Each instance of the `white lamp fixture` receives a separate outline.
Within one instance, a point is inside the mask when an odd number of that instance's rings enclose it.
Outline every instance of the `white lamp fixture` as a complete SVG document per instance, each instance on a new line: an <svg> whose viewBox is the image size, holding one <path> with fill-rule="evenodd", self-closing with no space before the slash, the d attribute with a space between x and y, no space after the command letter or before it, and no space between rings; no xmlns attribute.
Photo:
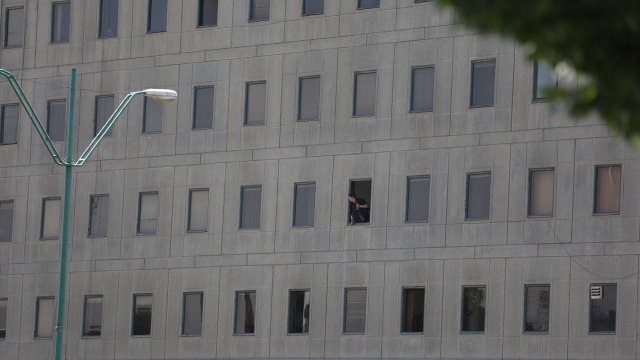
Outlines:
<svg viewBox="0 0 640 360"><path fill-rule="evenodd" d="M174 100L177 99L177 92L173 90L167 89L144 89L144 95L149 97L158 102L162 105L165 105Z"/></svg>

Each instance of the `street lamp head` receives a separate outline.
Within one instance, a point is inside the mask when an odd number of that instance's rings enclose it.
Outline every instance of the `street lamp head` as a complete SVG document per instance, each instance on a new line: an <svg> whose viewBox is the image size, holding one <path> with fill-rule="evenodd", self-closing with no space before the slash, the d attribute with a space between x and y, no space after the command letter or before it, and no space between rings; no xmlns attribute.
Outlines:
<svg viewBox="0 0 640 360"><path fill-rule="evenodd" d="M177 99L177 92L173 90L167 89L144 89L144 95L149 97L160 103L161 105L165 105L174 100Z"/></svg>

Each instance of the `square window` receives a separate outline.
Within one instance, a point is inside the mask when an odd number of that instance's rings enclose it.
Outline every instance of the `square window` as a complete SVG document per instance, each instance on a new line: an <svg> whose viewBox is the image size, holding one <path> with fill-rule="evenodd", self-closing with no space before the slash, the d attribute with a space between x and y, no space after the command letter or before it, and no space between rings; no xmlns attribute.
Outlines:
<svg viewBox="0 0 640 360"><path fill-rule="evenodd" d="M184 293L183 298L183 309L182 336L202 336L203 312L203 292L190 292L188 293Z"/></svg>
<svg viewBox="0 0 640 360"><path fill-rule="evenodd" d="M430 176L415 176L407 178L407 186L406 219L407 222L426 222L429 220L430 184Z"/></svg>
<svg viewBox="0 0 640 360"><path fill-rule="evenodd" d="M8 299L4 298L0 298L0 340L6 339L7 322L8 310Z"/></svg>
<svg viewBox="0 0 640 360"><path fill-rule="evenodd" d="M348 224L352 225L359 223L369 223L370 219L372 184L372 182L369 178L365 180L350 180L350 188L348 196L348 203L349 209L348 220Z"/></svg>
<svg viewBox="0 0 640 360"><path fill-rule="evenodd" d="M152 318L152 295L145 294L143 295L134 295L133 302L132 331L132 336L151 336Z"/></svg>
<svg viewBox="0 0 640 360"><path fill-rule="evenodd" d="M266 117L266 81L259 82L246 83L245 124L246 125L264 125Z"/></svg>
<svg viewBox="0 0 640 360"><path fill-rule="evenodd" d="M303 3L302 16L304 16L322 14L324 11L324 0L303 0Z"/></svg>
<svg viewBox="0 0 640 360"><path fill-rule="evenodd" d="M288 334L309 334L310 314L310 290L294 290L289 292L289 307L288 330Z"/></svg>
<svg viewBox="0 0 640 360"><path fill-rule="evenodd" d="M51 40L52 43L69 43L70 27L70 20L71 2L67 1L68 2L57 2L52 4L52 17Z"/></svg>
<svg viewBox="0 0 640 360"><path fill-rule="evenodd" d="M486 297L485 299L486 289L484 286L471 286L467 287L463 287L462 322L462 332L479 332L483 333L485 330L485 311Z"/></svg>
<svg viewBox="0 0 640 360"><path fill-rule="evenodd" d="M59 238L61 215L61 202L60 198L43 198L42 212L41 235L41 240L51 240Z"/></svg>
<svg viewBox="0 0 640 360"><path fill-rule="evenodd" d="M103 302L103 296L86 296L84 304L84 314L83 331L82 333L83 337L100 337L101 335L102 322Z"/></svg>
<svg viewBox="0 0 640 360"><path fill-rule="evenodd" d="M214 118L214 86L207 86L205 87L198 87L194 88L194 99L193 122L192 129L196 130L203 129L212 129Z"/></svg>
<svg viewBox="0 0 640 360"><path fill-rule="evenodd" d="M110 38L117 37L118 17L118 0L101 0L100 5L99 38Z"/></svg>
<svg viewBox="0 0 640 360"><path fill-rule="evenodd" d="M427 67L416 67L412 69L411 106L411 112L433 112L434 95L435 69L432 65Z"/></svg>
<svg viewBox="0 0 640 360"><path fill-rule="evenodd" d="M402 291L402 311L401 332L406 333L420 333L424 331L425 297L425 288L404 288Z"/></svg>
<svg viewBox="0 0 640 360"><path fill-rule="evenodd" d="M0 242L10 242L12 239L13 211L14 205L13 201L0 201Z"/></svg>
<svg viewBox="0 0 640 360"><path fill-rule="evenodd" d="M270 0L250 0L250 6L249 21L264 21L269 20L270 14Z"/></svg>
<svg viewBox="0 0 640 360"><path fill-rule="evenodd" d="M17 143L17 137L19 114L19 104L6 104L1 106L0 127L0 145L15 144Z"/></svg>
<svg viewBox="0 0 640 360"><path fill-rule="evenodd" d="M367 116L375 116L376 108L376 101L377 93L376 89L377 75L376 71L371 71L367 72L361 72L355 73L353 117Z"/></svg>
<svg viewBox="0 0 640 360"><path fill-rule="evenodd" d="M148 5L148 15L147 32L149 33L166 32L167 28L167 22L168 0L149 0Z"/></svg>
<svg viewBox="0 0 640 360"><path fill-rule="evenodd" d="M549 333L550 295L550 285L525 285L525 307L524 330L526 332L532 332Z"/></svg>
<svg viewBox="0 0 640 360"><path fill-rule="evenodd" d="M241 198L240 229L260 229L261 211L261 192L262 188L259 186L245 186L241 188Z"/></svg>
<svg viewBox="0 0 640 360"><path fill-rule="evenodd" d="M51 140L56 141L65 141L66 120L66 100L52 100L48 102L47 131Z"/></svg>
<svg viewBox="0 0 640 360"><path fill-rule="evenodd" d="M144 114L142 134L156 134L162 132L163 112L163 107L161 104L149 97L144 97Z"/></svg>
<svg viewBox="0 0 640 360"><path fill-rule="evenodd" d="M255 323L256 301L256 291L236 291L235 306L234 334L239 335L251 335L255 333Z"/></svg>
<svg viewBox="0 0 640 360"><path fill-rule="evenodd" d="M55 297L38 297L36 300L36 309L35 324L34 337L41 339L49 339L53 338L54 326Z"/></svg>
<svg viewBox="0 0 640 360"><path fill-rule="evenodd" d="M558 86L558 81L553 69L549 64L535 60L534 65L534 73L533 96L533 101L544 101L546 98L545 94L545 90L548 89L553 88Z"/></svg>
<svg viewBox="0 0 640 360"><path fill-rule="evenodd" d="M380 6L380 0L358 0L357 9L362 9L379 8Z"/></svg>
<svg viewBox="0 0 640 360"><path fill-rule="evenodd" d="M198 27L204 27L215 26L217 25L218 11L218 0L199 0L198 17Z"/></svg>
<svg viewBox="0 0 640 360"><path fill-rule="evenodd" d="M92 195L90 198L90 209L89 230L88 235L92 237L103 237L107 236L109 215L109 195Z"/></svg>
<svg viewBox="0 0 640 360"><path fill-rule="evenodd" d="M476 61L472 62L472 74L471 97L471 107L494 107L495 87L495 65L496 67L495 59L488 60Z"/></svg>
<svg viewBox="0 0 640 360"><path fill-rule="evenodd" d="M304 121L319 120L320 116L320 76L300 78L299 83L298 119L300 121Z"/></svg>
<svg viewBox="0 0 640 360"><path fill-rule="evenodd" d="M531 217L549 217L553 216L554 204L554 169L531 169L529 175L529 202L528 215Z"/></svg>
<svg viewBox="0 0 640 360"><path fill-rule="evenodd" d="M345 290L343 332L346 334L364 334L366 329L366 316L367 294L367 288L349 288Z"/></svg>
<svg viewBox="0 0 640 360"><path fill-rule="evenodd" d="M6 48L17 48L22 47L23 43L23 39L24 7L15 7L6 9L5 24L5 34L4 43Z"/></svg>
<svg viewBox="0 0 640 360"><path fill-rule="evenodd" d="M138 232L139 235L155 235L157 230L158 210L159 201L158 196L159 198L158 192L141 192L139 195Z"/></svg>
<svg viewBox="0 0 640 360"><path fill-rule="evenodd" d="M621 182L621 165L607 165L605 166L597 166L596 169L595 194L594 209L594 214L598 215L619 214L620 210Z"/></svg>
<svg viewBox="0 0 640 360"><path fill-rule="evenodd" d="M191 189L189 192L189 199L188 232L205 232L208 230L209 198L209 189Z"/></svg>
<svg viewBox="0 0 640 360"><path fill-rule="evenodd" d="M315 202L315 183L303 183L295 185L293 227L314 227Z"/></svg>
<svg viewBox="0 0 640 360"><path fill-rule="evenodd" d="M94 136L96 136L106 123L114 111L114 95L107 95L105 96L97 96L95 99L94 129ZM106 137L112 137L112 127L103 135Z"/></svg>
<svg viewBox="0 0 640 360"><path fill-rule="evenodd" d="M617 284L592 284L590 288L598 287L601 294L600 298L590 299L589 324L589 333L614 333L616 329L617 291Z"/></svg>
<svg viewBox="0 0 640 360"><path fill-rule="evenodd" d="M467 192L466 213L465 220L487 220L490 216L491 173L478 173L476 174L468 174L467 181Z"/></svg>

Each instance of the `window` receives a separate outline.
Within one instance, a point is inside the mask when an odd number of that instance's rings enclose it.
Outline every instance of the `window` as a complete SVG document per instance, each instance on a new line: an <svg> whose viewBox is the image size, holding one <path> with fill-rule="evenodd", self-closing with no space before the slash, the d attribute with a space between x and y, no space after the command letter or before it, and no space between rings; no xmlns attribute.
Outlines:
<svg viewBox="0 0 640 360"><path fill-rule="evenodd" d="M84 306L84 315L83 330L82 335L85 337L100 337L101 335L102 320L103 304L103 296L86 296Z"/></svg>
<svg viewBox="0 0 640 360"><path fill-rule="evenodd" d="M100 38L110 38L117 37L118 17L118 0L101 0L100 5L100 12L99 35Z"/></svg>
<svg viewBox="0 0 640 360"><path fill-rule="evenodd" d="M431 1L432 0L415 0L415 3L423 3Z"/></svg>
<svg viewBox="0 0 640 360"><path fill-rule="evenodd" d="M540 332L547 333L549 330L549 321L550 289L550 285L525 285L525 307L524 330L526 332Z"/></svg>
<svg viewBox="0 0 640 360"><path fill-rule="evenodd" d="M144 101L144 114L142 134L147 134L162 133L163 111L163 106L159 103L151 98L145 96Z"/></svg>
<svg viewBox="0 0 640 360"><path fill-rule="evenodd" d="M375 71L368 72L360 72L355 74L354 97L353 116L374 116L376 109L376 79L377 75Z"/></svg>
<svg viewBox="0 0 640 360"><path fill-rule="evenodd" d="M199 292L191 292L189 293L184 293L183 298L183 309L182 336L202 336L203 298L203 293Z"/></svg>
<svg viewBox="0 0 640 360"><path fill-rule="evenodd" d="M416 67L412 69L411 105L411 112L433 112L434 94L435 69L432 65L428 67Z"/></svg>
<svg viewBox="0 0 640 360"><path fill-rule="evenodd" d="M4 298L0 300L0 340L6 339L7 320L8 310L7 312L8 304L8 299Z"/></svg>
<svg viewBox="0 0 640 360"><path fill-rule="evenodd" d="M51 43L69 43L70 27L70 20L71 2L58 2L52 4L52 24Z"/></svg>
<svg viewBox="0 0 640 360"><path fill-rule="evenodd" d="M261 207L261 186L246 186L241 188L241 204L240 225L240 229L260 229Z"/></svg>
<svg viewBox="0 0 640 360"><path fill-rule="evenodd" d="M402 309L401 332L406 333L419 333L423 332L424 324L425 292L425 288L406 288L402 290Z"/></svg>
<svg viewBox="0 0 640 360"><path fill-rule="evenodd" d="M616 316L617 294L617 284L591 284L591 291L592 295L590 301L589 324L589 333L612 333L616 331ZM593 296L594 290L599 290L599 296Z"/></svg>
<svg viewBox="0 0 640 360"><path fill-rule="evenodd" d="M42 207L41 240L50 240L59 238L60 225L61 217L61 203L60 198L44 198Z"/></svg>
<svg viewBox="0 0 640 360"><path fill-rule="evenodd" d="M303 0L303 3L302 16L313 15L322 14L324 11L324 0Z"/></svg>
<svg viewBox="0 0 640 360"><path fill-rule="evenodd" d="M255 333L255 322L256 300L256 291L236 291L235 308L234 335L250 335Z"/></svg>
<svg viewBox="0 0 640 360"><path fill-rule="evenodd" d="M491 178L491 173L478 173L476 174L468 174L467 181L467 192L466 215L466 220L485 220L490 218L490 200Z"/></svg>
<svg viewBox="0 0 640 360"><path fill-rule="evenodd" d="M152 235L156 234L158 213L158 192L143 192L139 194L139 203L138 226L138 234Z"/></svg>
<svg viewBox="0 0 640 360"><path fill-rule="evenodd" d="M415 176L407 178L406 221L409 222L427 222L429 219L430 185L430 176Z"/></svg>
<svg viewBox="0 0 640 360"><path fill-rule="evenodd" d="M208 86L206 87L196 87L194 90L194 95L193 128L194 130L203 129L212 129L214 117L214 86Z"/></svg>
<svg viewBox="0 0 640 360"><path fill-rule="evenodd" d="M266 81L246 83L246 93L245 116L245 125L264 125L266 116L266 84Z"/></svg>
<svg viewBox="0 0 640 360"><path fill-rule="evenodd" d="M370 221L371 200L372 182L369 178L365 180L351 180L350 185L348 199L349 214L348 219L348 223L352 225L358 223L369 223Z"/></svg>
<svg viewBox="0 0 640 360"><path fill-rule="evenodd" d="M54 313L55 297L38 297L36 300L36 311L35 324L34 337L37 338L50 339L53 337L54 325Z"/></svg>
<svg viewBox="0 0 640 360"><path fill-rule="evenodd" d="M310 307L310 290L292 290L289 295L288 334L309 334Z"/></svg>
<svg viewBox="0 0 640 360"><path fill-rule="evenodd" d="M9 8L6 10L5 25L5 39L4 43L6 48L17 48L22 47L23 43L23 39L24 7L16 7L14 8Z"/></svg>
<svg viewBox="0 0 640 360"><path fill-rule="evenodd" d="M94 136L98 134L98 133L106 123L109 118L112 114L114 110L114 95L107 95L105 96L97 96L95 99L94 131ZM112 127L105 134L105 136L110 137L112 136Z"/></svg>
<svg viewBox="0 0 640 360"><path fill-rule="evenodd" d="M300 78L299 83L298 119L299 121L319 120L320 116L320 76Z"/></svg>
<svg viewBox="0 0 640 360"><path fill-rule="evenodd" d="M548 217L553 216L554 200L554 169L531 169L529 175L529 204L528 213L530 217Z"/></svg>
<svg viewBox="0 0 640 360"><path fill-rule="evenodd" d="M13 201L0 201L0 242L10 242L12 239L13 211Z"/></svg>
<svg viewBox="0 0 640 360"><path fill-rule="evenodd" d="M270 14L270 0L250 0L250 8L249 21L262 21L269 20Z"/></svg>
<svg viewBox="0 0 640 360"><path fill-rule="evenodd" d="M88 235L94 237L107 237L109 213L109 195L94 195L90 197L90 214Z"/></svg>
<svg viewBox="0 0 640 360"><path fill-rule="evenodd" d="M65 120L66 116L66 100L52 100L48 102L47 132L52 141L65 141L65 132L66 124Z"/></svg>
<svg viewBox="0 0 640 360"><path fill-rule="evenodd" d="M167 28L167 12L168 0L149 0L148 5L148 15L147 32L150 33L165 32Z"/></svg>
<svg viewBox="0 0 640 360"><path fill-rule="evenodd" d="M7 104L1 106L0 129L0 145L15 144L17 143L17 134L19 114L19 104Z"/></svg>
<svg viewBox="0 0 640 360"><path fill-rule="evenodd" d="M462 319L462 332L485 332L485 308L486 300L485 296L486 288L483 286L475 286L471 287L464 287L463 290Z"/></svg>
<svg viewBox="0 0 640 360"><path fill-rule="evenodd" d="M302 184L295 184L294 206L293 227L314 227L315 199L315 183L302 183Z"/></svg>
<svg viewBox="0 0 640 360"><path fill-rule="evenodd" d="M366 310L367 290L364 288L352 288L348 289L345 289L345 296L343 332L347 334L364 334L366 327Z"/></svg>
<svg viewBox="0 0 640 360"><path fill-rule="evenodd" d="M358 0L358 3L357 8L360 9L379 8L380 4L380 0Z"/></svg>
<svg viewBox="0 0 640 360"><path fill-rule="evenodd" d="M218 0L199 0L198 21L198 27L217 26L218 8Z"/></svg>
<svg viewBox="0 0 640 360"><path fill-rule="evenodd" d="M191 189L189 192L189 202L188 225L187 231L192 232L206 232L208 228L209 193L209 189Z"/></svg>
<svg viewBox="0 0 640 360"><path fill-rule="evenodd" d="M596 177L594 209L594 214L600 215L611 214L620 214L621 180L621 165L608 165L606 166L596 166Z"/></svg>
<svg viewBox="0 0 640 360"><path fill-rule="evenodd" d="M495 59L488 60L476 61L472 62L472 74L471 97L471 107L490 107L494 106L495 86Z"/></svg>
<svg viewBox="0 0 640 360"><path fill-rule="evenodd" d="M534 73L533 96L533 101L542 101L546 98L545 94L545 90L550 88L557 87L558 83L557 79L555 75L552 67L546 63L537 61L534 62Z"/></svg>
<svg viewBox="0 0 640 360"><path fill-rule="evenodd" d="M152 295L147 294L145 295L134 295L133 302L132 332L132 336L148 336L151 334L152 316Z"/></svg>

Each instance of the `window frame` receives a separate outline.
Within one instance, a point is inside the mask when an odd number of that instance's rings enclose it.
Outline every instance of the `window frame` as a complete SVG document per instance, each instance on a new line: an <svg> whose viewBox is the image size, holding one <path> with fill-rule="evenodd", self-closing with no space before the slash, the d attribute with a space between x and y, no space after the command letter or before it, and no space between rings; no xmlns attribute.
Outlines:
<svg viewBox="0 0 640 360"><path fill-rule="evenodd" d="M35 326L34 324L33 340L49 340L53 339L55 335L56 313L56 296L37 296L36 299ZM40 309L41 306L40 301L43 300L52 300L52 306L51 323L52 327L50 336L42 336L38 334L38 329L41 318Z"/></svg>
<svg viewBox="0 0 640 360"><path fill-rule="evenodd" d="M294 186L293 212L292 221L292 228L313 228L315 225L315 219L316 209L315 205L316 193L316 182L302 182L298 183L295 183ZM313 197L313 212L312 223L309 225L300 225L296 224L296 216L298 208L298 186L307 186L309 185L313 185L314 196Z"/></svg>
<svg viewBox="0 0 640 360"><path fill-rule="evenodd" d="M545 167L541 168L530 168L528 176L527 213L527 217L535 219L538 218L551 218L555 216L555 198L556 176L554 167ZM551 197L552 197L551 214L533 214L532 209L532 205L534 196L533 191L533 174L536 172L552 172L553 179L552 183L553 187Z"/></svg>
<svg viewBox="0 0 640 360"><path fill-rule="evenodd" d="M240 187L240 205L239 226L239 230L261 230L262 220L262 184L257 184L255 185L245 185ZM260 189L260 206L259 217L260 217L258 221L259 223L258 227L249 227L243 226L244 222L243 220L244 200L244 195L245 197L244 191L248 189Z"/></svg>
<svg viewBox="0 0 640 360"><path fill-rule="evenodd" d="M204 233L208 232L210 203L210 188L190 188L189 193L187 215L187 233ZM205 218L207 219L207 225L205 229L193 229L191 220L193 211L193 204L192 200L194 193L202 193L207 192L207 205Z"/></svg>
<svg viewBox="0 0 640 360"><path fill-rule="evenodd" d="M619 304L618 287L619 283L609 283L598 282L594 283L590 283L588 287L597 286L603 286L603 297L606 296L605 286L609 287L613 286L615 289L616 298L615 301L615 309L614 330L603 330L599 331L593 329L594 323L593 325L592 313L591 309L593 305L593 301L598 301L593 299L589 299L588 308L589 306L588 333L590 335L613 335L617 334L618 328L618 312Z"/></svg>
<svg viewBox="0 0 640 360"><path fill-rule="evenodd" d="M307 16L320 15L324 14L324 0L320 0L318 1L322 1L322 11L318 12L305 12L306 4L309 1L314 1L312 0L302 0L302 5L301 16L303 17Z"/></svg>
<svg viewBox="0 0 640 360"><path fill-rule="evenodd" d="M400 332L401 335L408 334L416 335L417 334L425 334L426 309L426 304L427 306L426 297L426 288L423 286L408 286L401 288L401 309ZM421 327L423 328L419 331L408 331L406 326L407 296L407 291L411 290L421 290L423 303L422 304L422 312L423 317Z"/></svg>
<svg viewBox="0 0 640 360"><path fill-rule="evenodd" d="M102 334L102 328L104 317L104 311L101 311L100 326L100 335L89 335L85 326L87 325L87 305L89 299L97 299L97 298L101 299L102 308L104 309L104 299L103 295L84 295L83 310L83 318L81 334L81 338L101 338Z"/></svg>
<svg viewBox="0 0 640 360"><path fill-rule="evenodd" d="M471 61L470 91L469 108L470 109L490 108L491 107L495 108L496 104L497 78L497 58L488 58L486 59L480 59ZM486 104L474 104L474 91L476 82L475 73L476 69L475 68L476 64L480 64L483 63L493 63L493 70L494 74L493 81L493 91L492 100L490 105Z"/></svg>
<svg viewBox="0 0 640 360"><path fill-rule="evenodd" d="M592 216L614 216L622 214L622 195L623 190L622 185L623 177L622 168L622 164L604 164L600 165L596 165L594 169L593 205ZM610 212L604 211L599 211L599 207L598 196L600 188L600 183L598 180L598 171L601 169L605 169L608 168L619 168L620 178L619 190L618 195L618 210Z"/></svg>
<svg viewBox="0 0 640 360"><path fill-rule="evenodd" d="M378 96L377 91L378 81L377 70L368 70L364 71L360 71L354 72L353 94L352 111L351 118L365 118L376 117L378 104L377 97ZM358 77L361 75L368 75L373 73L375 76L374 96L373 99L374 103L373 108L373 113L358 113L357 110L358 88Z"/></svg>
<svg viewBox="0 0 640 360"><path fill-rule="evenodd" d="M215 85L204 85L202 86L195 86L193 89L193 107L192 122L192 126L191 131L205 130L212 130L214 126L215 120ZM196 123L198 106L198 90L211 90L211 108L212 112L210 122L207 127L196 127Z"/></svg>
<svg viewBox="0 0 640 360"><path fill-rule="evenodd" d="M62 201L60 197L54 197L46 197L42 198L40 229L40 235L39 240L59 240L61 236L60 231L61 233L61 224L63 215L62 212ZM46 211L47 207L46 205L48 201L58 201L58 215L59 219L58 224L58 232L57 236L45 236L44 232L45 224L47 213Z"/></svg>
<svg viewBox="0 0 640 360"><path fill-rule="evenodd" d="M3 28L4 32L4 39L3 48L7 49L11 49L22 48L24 45L24 36L25 30L24 26L25 14L24 6L10 6L5 8L4 19L5 23ZM21 37L19 45L8 45L9 35L9 27L11 24L9 14L10 12L15 10L19 10L19 8L22 12L22 17L19 19L21 24Z"/></svg>
<svg viewBox="0 0 640 360"><path fill-rule="evenodd" d="M407 176L406 185L405 208L405 223L410 224L414 224L429 223L431 214L430 210L431 204L431 175L414 175L412 176ZM425 220L409 220L410 206L410 190L411 180L415 179L428 179L429 183L427 191L427 215Z"/></svg>
<svg viewBox="0 0 640 360"><path fill-rule="evenodd" d="M467 173L466 182L466 187L465 192L466 190L465 205L465 216L464 221L487 221L491 220L491 210L492 188L492 183L491 179L492 173L491 171L482 171L480 172L473 172ZM469 217L469 207L470 201L469 197L470 191L470 181L471 177L480 175L489 175L489 185L488 206L488 212L487 217L475 218Z"/></svg>
<svg viewBox="0 0 640 360"><path fill-rule="evenodd" d="M200 291L190 291L186 292L183 292L182 301L181 327L180 337L202 337L204 328L204 292ZM186 301L188 295L199 295L200 299L200 330L198 334L186 334L185 332L186 318L187 320L186 313L187 308L186 306L187 302Z"/></svg>
<svg viewBox="0 0 640 360"><path fill-rule="evenodd" d="M211 1L215 1L216 9L216 13L215 22L212 24L204 24L204 13L203 8L205 1L209 1L207 0L199 0L198 2L197 23L197 28L206 28L217 27L218 23L219 7L219 1L217 0L208 0Z"/></svg>
<svg viewBox="0 0 640 360"><path fill-rule="evenodd" d="M56 1L51 3L51 25L50 32L51 30L50 43L53 44L66 44L70 43L71 33L71 26L72 18L71 13L72 9L72 5L70 0L66 1ZM63 40L62 36L58 39L56 39L56 30L59 27L65 25L59 23L55 21L56 15L56 7L64 4L68 4L69 8L68 17L69 15L69 22L67 26L67 38Z"/></svg>
<svg viewBox="0 0 640 360"><path fill-rule="evenodd" d="M268 14L266 18L256 18L255 15L255 7L254 5L256 0L249 0L249 9L248 22L250 23L257 22L270 21L271 15L271 2L272 1L268 0L265 1L269 1L269 9ZM261 0L264 1L266 0Z"/></svg>
<svg viewBox="0 0 640 360"><path fill-rule="evenodd" d="M167 23L169 6L169 0L147 0L147 19L146 34L166 33L168 25ZM165 1L166 5L165 4L166 10L164 14L164 26L162 29L158 28L157 30L152 29L151 22L153 9L152 4L155 1Z"/></svg>
<svg viewBox="0 0 640 360"><path fill-rule="evenodd" d="M153 99L145 96L143 103L143 112L142 127L141 134L144 135L162 134L163 130L164 116L164 106ZM159 124L154 124L159 127L159 130L148 130L149 126L146 124L153 119L148 118L148 112L147 107L148 109L150 103L155 104L152 106L159 106L160 111L160 115Z"/></svg>
<svg viewBox="0 0 640 360"><path fill-rule="evenodd" d="M304 122L319 121L321 116L322 87L321 75L312 75L308 76L298 77L298 92L297 107L296 122ZM302 113L303 93L303 89L302 84L304 80L318 79L319 84L318 85L319 87L317 103L317 117L313 118L306 119L302 119Z"/></svg>
<svg viewBox="0 0 640 360"><path fill-rule="evenodd" d="M538 79L539 71L539 66L550 66L545 63L540 61L536 59L533 65L533 86L532 99L532 103L539 103L548 102L549 98L543 95L538 96L539 84L539 77ZM555 87L557 88L559 83L557 75L555 78ZM549 69L553 72L553 67Z"/></svg>
<svg viewBox="0 0 640 360"><path fill-rule="evenodd" d="M356 10L376 9L380 8L380 0L376 0L378 1L377 6L363 6L362 4L362 0L358 0L357 3Z"/></svg>
<svg viewBox="0 0 640 360"><path fill-rule="evenodd" d="M266 125L267 118L268 104L268 95L267 80L260 80L258 81L251 81L245 83L245 93L244 100L245 104L244 109L244 117L243 126L262 126ZM250 86L264 84L265 89L264 94L264 101L263 118L261 122L255 121L249 121L249 114L250 100L249 102L250 90L249 92Z"/></svg>
<svg viewBox="0 0 640 360"><path fill-rule="evenodd" d="M367 287L345 287L343 294L343 305L342 328L342 335L366 335L367 325L367 316L369 300L368 291ZM347 331L347 314L348 310L347 295L349 291L365 291L364 316L364 324L362 332L351 332Z"/></svg>
<svg viewBox="0 0 640 360"><path fill-rule="evenodd" d="M487 302L487 285L462 285L461 301L460 332L462 334L486 334L487 328L487 310L486 306ZM485 304L483 318L484 318L483 325L483 330L465 330L464 325L465 318L464 315L466 306L465 297L465 289L472 289L470 288L479 289L483 289L484 291L483 295Z"/></svg>
<svg viewBox="0 0 640 360"><path fill-rule="evenodd" d="M435 65L422 65L420 66L415 66L411 67L410 97L410 101L409 113L415 114L426 113L434 113L435 102L436 80L436 76ZM431 104L430 109L426 110L415 110L415 88L416 80L415 78L416 70L423 70L425 69L432 69L433 73L433 81L431 85L431 93L432 91Z"/></svg>
<svg viewBox="0 0 640 360"><path fill-rule="evenodd" d="M16 103L8 103L6 104L1 104L0 107L0 146L9 145L13 145L18 143L19 132L20 116L20 105ZM17 114L15 122L16 131L15 132L15 142L6 142L5 139L6 138L5 133L6 116L5 115L7 107L17 107Z"/></svg>
<svg viewBox="0 0 640 360"><path fill-rule="evenodd" d="M0 309L4 309L5 314L4 315L4 323L0 322L0 342L5 340L7 336L8 319L9 313L9 304L8 297L0 297ZM0 318L2 318L1 315Z"/></svg>
<svg viewBox="0 0 640 360"><path fill-rule="evenodd" d="M157 235L158 231L158 220L160 209L160 197L158 191L142 191L138 193L138 207L137 228L136 235L139 236L152 235ZM140 229L140 223L142 219L141 217L142 213L142 200L145 195L155 195L157 198L157 203L156 216L155 220L156 222L155 231L151 232L142 232ZM143 219L146 220L148 219Z"/></svg>
<svg viewBox="0 0 640 360"><path fill-rule="evenodd" d="M524 291L523 326L523 334L550 334L551 306L551 285L547 283L540 283L542 284L534 283L530 284L524 284ZM527 330L527 311L529 303L528 300L528 289L538 287L536 288L546 287L549 293L548 306L548 310L549 312L547 320L547 330Z"/></svg>
<svg viewBox="0 0 640 360"><path fill-rule="evenodd" d="M110 201L109 194L96 194L90 195L89 214L89 219L87 237L92 238L108 237L109 227L109 213ZM101 198L106 198L108 202L107 205L107 223L106 228L104 233L95 233L92 231L93 217L93 210L94 199L98 199Z"/></svg>
<svg viewBox="0 0 640 360"><path fill-rule="evenodd" d="M4 240L4 239L0 237L0 243L8 243L12 242L13 238L13 226L15 218L15 210L14 212L15 207L15 203L13 199L9 199L11 200L0 200L0 210L2 204L10 203L11 205L11 229L10 235L9 235L7 240Z"/></svg>
<svg viewBox="0 0 640 360"><path fill-rule="evenodd" d="M68 113L67 103L67 99L66 98L62 99L52 99L47 101L47 117L46 130L47 134L52 141L66 141L67 133L66 135L67 129L67 124L66 120ZM62 122L63 127L62 134L62 138L55 137L54 139L51 134L51 130L53 125L51 121L51 105L59 103L64 103L64 107L65 111L61 120L54 119Z"/></svg>
<svg viewBox="0 0 640 360"><path fill-rule="evenodd" d="M144 338L151 337L153 328L153 293L140 293L138 294L133 294L133 304L131 316L131 330L130 337L137 338ZM134 334L135 328L137 323L136 320L136 313L137 301L139 297L147 297L151 298L151 312L150 310L151 316L149 322L149 334Z"/></svg>
<svg viewBox="0 0 640 360"><path fill-rule="evenodd" d="M93 136L95 137L108 121L113 113L115 109L115 96L112 94L105 95L99 95L95 97L94 104L94 127ZM106 99L111 99L111 109L110 114L104 113L103 115L105 118L103 123L99 127L99 103ZM113 126L104 135L104 137L113 137ZM104 104L106 108L107 104Z"/></svg>
<svg viewBox="0 0 640 360"><path fill-rule="evenodd" d="M308 323L308 327L305 333L304 329L300 332L294 332L292 328L296 318L298 317L294 317L297 313L293 307L292 309L292 299L294 294L307 293L309 294L309 311L311 311L311 289L305 288L300 289L290 289L288 293L287 320L287 335L292 336L304 336L309 335L310 331L310 325L311 313L309 313ZM304 307L302 311L304 319Z"/></svg>
<svg viewBox="0 0 640 360"><path fill-rule="evenodd" d="M118 36L119 15L120 9L119 4L119 0L105 0L100 0L99 5L99 10L98 33L98 39L102 39L117 38ZM116 12L115 17L115 29L108 26L105 28L103 28L105 18L103 10L104 10L104 5L106 1L109 1L109 5L111 5L115 1L115 8ZM109 12L108 20L111 20L111 12ZM103 34L103 30L108 33L109 34ZM106 7L110 8L112 6L108 6ZM111 23L111 21L106 22Z"/></svg>
<svg viewBox="0 0 640 360"><path fill-rule="evenodd" d="M257 304L258 298L257 294L257 290L235 290L234 293L234 302L233 325L233 336L255 336L257 332L256 319L257 310L258 310ZM253 332L249 333L243 332L244 333L239 332L237 327L238 323L238 312L239 314L238 299L240 294L247 294L245 293L251 294L255 294L255 301L253 305Z"/></svg>

